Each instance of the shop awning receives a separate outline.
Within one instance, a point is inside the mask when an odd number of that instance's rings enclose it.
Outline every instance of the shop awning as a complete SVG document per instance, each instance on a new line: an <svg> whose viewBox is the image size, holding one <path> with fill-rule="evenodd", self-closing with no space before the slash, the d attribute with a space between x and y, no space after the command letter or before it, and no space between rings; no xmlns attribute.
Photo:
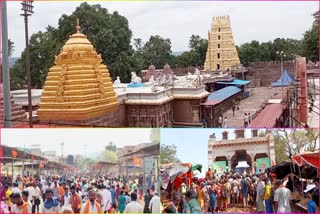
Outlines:
<svg viewBox="0 0 320 214"><path fill-rule="evenodd" d="M305 165L309 165L313 167L320 168L319 157L320 153L318 152L306 152L301 154L292 156L293 161L298 165L300 166Z"/></svg>
<svg viewBox="0 0 320 214"><path fill-rule="evenodd" d="M216 91L210 94L208 97L207 101L201 105L215 105L240 92L241 90L239 87L235 86L228 86L224 88Z"/></svg>

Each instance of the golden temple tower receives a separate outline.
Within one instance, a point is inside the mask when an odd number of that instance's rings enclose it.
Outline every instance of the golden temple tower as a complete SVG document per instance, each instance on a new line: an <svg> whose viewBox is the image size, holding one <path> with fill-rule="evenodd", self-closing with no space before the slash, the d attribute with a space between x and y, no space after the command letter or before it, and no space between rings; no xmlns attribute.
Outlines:
<svg viewBox="0 0 320 214"><path fill-rule="evenodd" d="M102 63L101 55L98 55L93 46L84 34L80 32L79 20L77 20L77 32L70 37L63 47L59 55L55 57L54 66L49 69L44 88L40 101L38 113L40 121L61 121L65 122L70 121L87 121L100 117L116 110L118 106L118 101L113 86L107 66Z"/></svg>
<svg viewBox="0 0 320 214"><path fill-rule="evenodd" d="M207 71L220 70L224 70L231 69L240 65L240 61L233 39L230 20L229 16L218 16L213 18L211 28L211 32L208 33L208 46L204 68Z"/></svg>

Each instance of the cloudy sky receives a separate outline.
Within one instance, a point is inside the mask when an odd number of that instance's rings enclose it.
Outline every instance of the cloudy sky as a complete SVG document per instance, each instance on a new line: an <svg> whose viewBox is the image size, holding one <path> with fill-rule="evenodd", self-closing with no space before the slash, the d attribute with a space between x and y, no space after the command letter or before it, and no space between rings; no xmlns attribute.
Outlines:
<svg viewBox="0 0 320 214"><path fill-rule="evenodd" d="M1 144L14 147L30 148L31 145L38 144L40 145L42 151L56 151L57 155L61 155L61 148L60 144L64 142L64 155L72 154L89 155L95 153L99 153L104 150L104 148L111 140L118 147L122 147L126 145L136 145L142 143L146 143L150 142L151 129L138 129L133 128L119 129L81 129L71 128L69 129L1 129Z"/></svg>
<svg viewBox="0 0 320 214"><path fill-rule="evenodd" d="M104 7L109 9L109 11L117 11L128 19L130 28L133 33L133 38L141 38L145 43L151 35L159 35L166 38L170 38L172 45L172 51L181 51L188 50L188 43L189 39L192 34L197 34L204 38L207 38L207 34L210 29L211 21L213 16L230 15L234 38L237 45L253 40L257 40L262 42L272 40L279 37L301 39L304 32L311 27L313 20L312 14L319 9L319 5L317 1L285 2L260 2L202 1L193 2L189 1L181 2L173 1L159 2L138 2L98 2ZM29 26L29 34L39 31L43 31L49 25L57 27L59 17L63 14L71 14L81 2L54 2L36 1L34 4L34 15L30 17ZM9 37L15 44L15 51L13 56L19 56L25 45L24 40L24 24L23 17L20 16L21 10L21 6L20 1L12 1L7 3ZM91 5L96 2L90 2Z"/></svg>

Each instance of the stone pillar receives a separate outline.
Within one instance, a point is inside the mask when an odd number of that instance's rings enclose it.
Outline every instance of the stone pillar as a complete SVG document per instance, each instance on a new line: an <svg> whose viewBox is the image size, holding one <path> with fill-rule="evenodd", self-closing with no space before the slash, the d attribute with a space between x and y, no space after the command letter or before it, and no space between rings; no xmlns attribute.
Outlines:
<svg viewBox="0 0 320 214"><path fill-rule="evenodd" d="M275 151L274 138L272 134L268 136L268 141L269 149L268 153L269 151L269 157L271 166L275 165L276 164L275 155Z"/></svg>
<svg viewBox="0 0 320 214"><path fill-rule="evenodd" d="M252 161L251 172L254 173L255 173L256 166L255 168L256 162L254 160L256 154L252 154L254 153L250 154L251 159Z"/></svg>
<svg viewBox="0 0 320 214"><path fill-rule="evenodd" d="M193 122L199 122L200 120L199 109L199 105L194 105L192 106L193 118Z"/></svg>
<svg viewBox="0 0 320 214"><path fill-rule="evenodd" d="M126 160L126 161L125 164L126 162L125 168L126 166L126 177L128 180L128 160Z"/></svg>
<svg viewBox="0 0 320 214"><path fill-rule="evenodd" d="M232 169L231 167L232 163L231 160L231 156L227 156L227 160L228 170L229 173Z"/></svg>

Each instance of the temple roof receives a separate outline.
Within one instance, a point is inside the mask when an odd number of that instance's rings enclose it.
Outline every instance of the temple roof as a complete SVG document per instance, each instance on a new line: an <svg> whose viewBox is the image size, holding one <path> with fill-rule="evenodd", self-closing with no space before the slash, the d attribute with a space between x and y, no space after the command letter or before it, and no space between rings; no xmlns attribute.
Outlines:
<svg viewBox="0 0 320 214"><path fill-rule="evenodd" d="M86 36L80 32L79 20L78 23L77 32L70 37L63 47L59 55L55 57L54 66L49 69L43 92L40 101L40 107L38 111L40 121L79 121L93 119L114 111L118 107L118 103L110 76L107 66L102 63L101 55L97 54L93 46Z"/></svg>

